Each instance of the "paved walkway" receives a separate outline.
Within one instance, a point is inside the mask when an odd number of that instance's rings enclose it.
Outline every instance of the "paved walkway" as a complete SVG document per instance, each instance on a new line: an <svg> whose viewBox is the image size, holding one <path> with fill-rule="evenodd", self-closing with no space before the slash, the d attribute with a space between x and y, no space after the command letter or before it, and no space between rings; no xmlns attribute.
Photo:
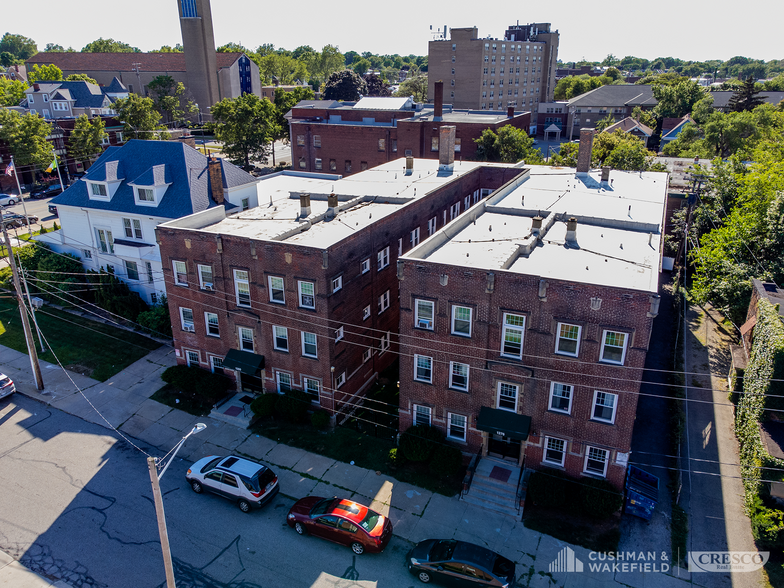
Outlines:
<svg viewBox="0 0 784 588"><path fill-rule="evenodd" d="M163 383L160 379L161 372L174 363L172 348L164 347L151 353L103 383L75 374L70 375L84 391L83 397L58 367L43 363L46 394L38 393L33 383L27 355L0 346L0 368L14 380L19 392L92 422L107 426L107 421L128 437L156 447L162 456L172 448L197 421L207 423L207 429L187 441L177 457L192 461L210 454L240 453L272 465L280 478L282 494L295 499L311 494L354 497L389 516L393 523L395 535L412 542L434 537L460 539L487 546L516 562L518 567L518 585L522 587L611 587L622 586L636 588L685 586L691 584L710 586L689 581L689 573L671 569L669 573L614 570L609 567L595 571L590 565L605 564L587 550L525 528L515 517L496 514L397 480L379 473L284 445L237 427L205 417L198 418L148 399ZM566 561L570 556L564 549L568 547L583 566L583 572L556 571L555 560ZM19 570L12 562L0 571L0 586L49 586L49 580L26 584L4 578L3 569ZM654 562L660 567L662 563L660 549Z"/></svg>

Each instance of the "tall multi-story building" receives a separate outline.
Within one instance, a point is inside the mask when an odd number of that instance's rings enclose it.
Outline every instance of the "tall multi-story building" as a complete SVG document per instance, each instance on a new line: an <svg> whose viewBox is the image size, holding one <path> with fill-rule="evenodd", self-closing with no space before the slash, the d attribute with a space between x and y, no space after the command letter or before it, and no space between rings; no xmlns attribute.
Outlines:
<svg viewBox="0 0 784 588"><path fill-rule="evenodd" d="M536 112L540 102L552 101L555 82L559 36L558 30L552 32L550 23L534 23L526 25L513 25L506 30L503 39L480 38L476 27L450 29L450 39L436 40L429 42L428 61L428 73L429 97L433 99L435 82L441 80L445 85L445 101L453 103L453 108L485 110L505 110L509 107Z"/></svg>

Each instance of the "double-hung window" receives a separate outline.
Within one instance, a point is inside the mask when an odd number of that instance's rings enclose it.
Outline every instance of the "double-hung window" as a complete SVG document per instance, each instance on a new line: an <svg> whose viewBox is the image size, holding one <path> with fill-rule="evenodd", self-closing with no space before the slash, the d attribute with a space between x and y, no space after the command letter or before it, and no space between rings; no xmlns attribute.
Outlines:
<svg viewBox="0 0 784 588"><path fill-rule="evenodd" d="M434 328L434 301L422 300L417 299L415 302L415 326L422 329L433 330Z"/></svg>
<svg viewBox="0 0 784 588"><path fill-rule="evenodd" d="M335 341L337 342L343 339L344 337L344 328L345 327L341 326L339 328L335 330Z"/></svg>
<svg viewBox="0 0 784 588"><path fill-rule="evenodd" d="M416 247L419 243L420 239L420 229L418 226L417 228L410 232L410 239L412 247Z"/></svg>
<svg viewBox="0 0 784 588"><path fill-rule="evenodd" d="M518 391L519 387L516 385L503 382L499 382L498 387L498 396L497 405L499 409L506 410L513 412L517 412Z"/></svg>
<svg viewBox="0 0 784 588"><path fill-rule="evenodd" d="M284 283L283 277L269 276L268 281L270 301L274 303L285 304Z"/></svg>
<svg viewBox="0 0 784 588"><path fill-rule="evenodd" d="M589 446L587 448L584 467L584 472L586 473L604 477L606 473L609 455L609 451L595 447Z"/></svg>
<svg viewBox="0 0 784 588"><path fill-rule="evenodd" d="M127 238L133 238L141 240L143 238L141 224L139 219L123 218L124 231Z"/></svg>
<svg viewBox="0 0 784 588"><path fill-rule="evenodd" d="M250 289L249 284L249 272L242 270L233 270L235 286L236 305L241 306L250 307L251 305Z"/></svg>
<svg viewBox="0 0 784 588"><path fill-rule="evenodd" d="M187 267L186 262L182 261L173 261L174 281L176 285L188 286L187 277Z"/></svg>
<svg viewBox="0 0 784 588"><path fill-rule="evenodd" d="M606 330L603 333L601 354L600 359L604 362L618 364L622 365L624 362L627 343L627 334L625 333Z"/></svg>
<svg viewBox="0 0 784 588"><path fill-rule="evenodd" d="M613 424L617 406L617 395L612 393L600 391L595 391L592 411L591 416L592 420Z"/></svg>
<svg viewBox="0 0 784 588"><path fill-rule="evenodd" d="M240 342L240 350L252 352L254 351L254 343L253 330L249 328L243 327L238 327L238 330Z"/></svg>
<svg viewBox="0 0 784 588"><path fill-rule="evenodd" d="M278 371L276 373L277 389L278 393L282 394L286 394L292 390L292 377L290 373Z"/></svg>
<svg viewBox="0 0 784 588"><path fill-rule="evenodd" d="M288 330L286 327L278 326L273 326L274 342L274 349L287 352L289 351L288 334Z"/></svg>
<svg viewBox="0 0 784 588"><path fill-rule="evenodd" d="M370 269L370 259L368 258L361 261L361 272L362 274L367 273Z"/></svg>
<svg viewBox="0 0 784 588"><path fill-rule="evenodd" d="M303 377L303 387L305 392L311 398L311 402L318 403L320 402L320 383L318 379L307 377Z"/></svg>
<svg viewBox="0 0 784 588"><path fill-rule="evenodd" d="M501 354L506 357L522 359L523 340L525 325L525 316L508 313L504 313L503 319L502 338L502 345Z"/></svg>
<svg viewBox="0 0 784 588"><path fill-rule="evenodd" d="M368 319L371 315L371 307L372 306L368 305L364 307L363 312L363 320L364 320Z"/></svg>
<svg viewBox="0 0 784 588"><path fill-rule="evenodd" d="M384 352L390 348L391 332L388 332L380 337L380 353Z"/></svg>
<svg viewBox="0 0 784 588"><path fill-rule="evenodd" d="M219 319L217 313L205 312L205 321L207 334L208 336L219 337Z"/></svg>
<svg viewBox="0 0 784 588"><path fill-rule="evenodd" d="M550 464L560 466L564 465L566 449L566 440L549 437L545 437L544 462Z"/></svg>
<svg viewBox="0 0 784 588"><path fill-rule="evenodd" d="M214 373L223 373L223 358L219 356L211 355L210 357L209 355L211 370Z"/></svg>
<svg viewBox="0 0 784 588"><path fill-rule="evenodd" d="M432 383L432 375L433 359L430 357L419 355L415 355L414 358L415 370L414 375L414 379L421 382Z"/></svg>
<svg viewBox="0 0 784 588"><path fill-rule="evenodd" d="M331 284L332 290L333 293L337 292L342 289L342 275L338 276L337 276L331 280Z"/></svg>
<svg viewBox="0 0 784 588"><path fill-rule="evenodd" d="M139 275L138 266L136 262L127 260L124 260L127 278L130 280L139 280Z"/></svg>
<svg viewBox="0 0 784 588"><path fill-rule="evenodd" d="M180 307L180 316L181 320L182 330L186 331L191 332L195 331L194 318L192 309Z"/></svg>
<svg viewBox="0 0 784 588"><path fill-rule="evenodd" d="M315 286L314 282L300 281L298 282L299 296L299 301L300 307L312 309L315 309Z"/></svg>
<svg viewBox="0 0 784 588"><path fill-rule="evenodd" d="M431 236L436 230L437 217L432 217L428 222L428 236Z"/></svg>
<svg viewBox="0 0 784 588"><path fill-rule="evenodd" d="M97 234L98 238L98 245L102 253L114 254L114 248L113 237L111 231L107 229L96 229Z"/></svg>
<svg viewBox="0 0 784 588"><path fill-rule="evenodd" d="M576 357L578 356L581 331L581 327L577 325L562 323L558 323L557 327L558 331L556 343L555 353L565 355Z"/></svg>
<svg viewBox="0 0 784 588"><path fill-rule="evenodd" d="M388 246L378 251L377 258L378 269L379 271L389 265L389 248Z"/></svg>
<svg viewBox="0 0 784 588"><path fill-rule="evenodd" d="M467 421L467 417L459 414L449 413L448 416L448 437L455 440L464 441L466 440Z"/></svg>
<svg viewBox="0 0 784 588"><path fill-rule="evenodd" d="M385 310L389 308L390 300L390 293L388 289L386 292L379 297L378 304L379 310L379 314L383 313Z"/></svg>
<svg viewBox="0 0 784 588"><path fill-rule="evenodd" d="M431 422L432 408L430 407L419 405L414 405L414 424L419 425L430 426Z"/></svg>
<svg viewBox="0 0 784 588"><path fill-rule="evenodd" d="M460 213L460 202L457 202L451 206L450 209L450 220L452 220L457 217Z"/></svg>
<svg viewBox="0 0 784 588"><path fill-rule="evenodd" d="M198 367L200 363L200 356L199 352L190 350L186 350L186 362L189 367Z"/></svg>
<svg viewBox="0 0 784 588"><path fill-rule="evenodd" d="M203 265L199 264L197 267L199 276L200 288L209 290L213 290L213 279L212 266L208 265Z"/></svg>
<svg viewBox="0 0 784 588"><path fill-rule="evenodd" d="M573 387L570 385L557 382L552 382L551 385L549 405L549 409L553 411L569 414L570 412L573 393Z"/></svg>
<svg viewBox="0 0 784 588"><path fill-rule="evenodd" d="M472 309L468 307L454 305L452 308L452 321L451 330L452 334L468 337L471 337Z"/></svg>
<svg viewBox="0 0 784 588"><path fill-rule="evenodd" d="M302 346L302 355L306 357L317 358L317 339L315 333L305 332L301 332Z"/></svg>
<svg viewBox="0 0 784 588"><path fill-rule="evenodd" d="M450 362L450 388L457 390L466 391L468 390L469 375L469 365L457 362Z"/></svg>

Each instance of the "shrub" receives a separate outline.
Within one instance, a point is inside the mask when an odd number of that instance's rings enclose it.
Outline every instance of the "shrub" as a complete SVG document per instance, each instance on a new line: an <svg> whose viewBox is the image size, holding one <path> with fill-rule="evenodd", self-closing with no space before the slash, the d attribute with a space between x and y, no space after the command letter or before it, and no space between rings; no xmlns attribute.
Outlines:
<svg viewBox="0 0 784 588"><path fill-rule="evenodd" d="M169 337L172 336L171 322L168 304L165 295L159 304L153 306L150 310L146 311L140 312L137 318L137 322L148 332L154 335Z"/></svg>
<svg viewBox="0 0 784 588"><path fill-rule="evenodd" d="M584 513L589 516L596 518L604 518L608 517L619 510L622 506L623 502L623 498L609 482L605 480L593 479L583 479L580 484L579 491Z"/></svg>
<svg viewBox="0 0 784 588"><path fill-rule="evenodd" d="M606 518L620 509L623 502L623 498L610 483L605 480L586 478L575 480L559 470L545 469L534 473L530 476L527 493L536 505L595 518Z"/></svg>
<svg viewBox="0 0 784 588"><path fill-rule="evenodd" d="M391 465L396 466L402 466L405 462L405 458L402 452L397 448L392 448L389 452L389 461Z"/></svg>
<svg viewBox="0 0 784 588"><path fill-rule="evenodd" d="M43 225L42 224L39 233L40 234L44 234L48 232L47 228Z"/></svg>
<svg viewBox="0 0 784 588"><path fill-rule="evenodd" d="M330 415L324 411L320 410L312 413L310 420L313 427L319 430L324 430L329 426L330 420Z"/></svg>
<svg viewBox="0 0 784 588"><path fill-rule="evenodd" d="M300 390L290 390L279 398L276 408L276 413L283 418L295 423L303 422L311 405L310 398L307 393Z"/></svg>
<svg viewBox="0 0 784 588"><path fill-rule="evenodd" d="M274 413L279 399L281 398L279 394L275 393L265 393L254 399L250 406L250 407L254 414L260 417L269 417Z"/></svg>
<svg viewBox="0 0 784 588"><path fill-rule="evenodd" d="M231 382L226 376L220 374L212 373L197 367L181 365L177 365L169 368L162 373L162 380L183 392L194 394L212 405L225 396Z"/></svg>
<svg viewBox="0 0 784 588"><path fill-rule="evenodd" d="M423 425L414 425L405 431L401 436L399 446L407 460L415 462L424 462L429 460L440 443L444 441L444 434L439 430L429 426Z"/></svg>
<svg viewBox="0 0 784 588"><path fill-rule="evenodd" d="M780 551L784 546L784 512L780 510L768 508L763 505L759 497L756 497L754 501L754 510L751 516L752 533L754 538L762 549L776 550Z"/></svg>
<svg viewBox="0 0 784 588"><path fill-rule="evenodd" d="M55 221L53 224L52 230L55 231L59 230L60 228L57 222Z"/></svg>
<svg viewBox="0 0 784 588"><path fill-rule="evenodd" d="M527 494L536 505L548 508L564 509L574 504L577 498L575 484L562 472L558 470L545 469L540 471L533 472L529 479Z"/></svg>
<svg viewBox="0 0 784 588"><path fill-rule="evenodd" d="M448 477L455 475L460 469L462 465L462 452L455 447L448 445L440 445L434 451L430 465L430 472L437 476Z"/></svg>

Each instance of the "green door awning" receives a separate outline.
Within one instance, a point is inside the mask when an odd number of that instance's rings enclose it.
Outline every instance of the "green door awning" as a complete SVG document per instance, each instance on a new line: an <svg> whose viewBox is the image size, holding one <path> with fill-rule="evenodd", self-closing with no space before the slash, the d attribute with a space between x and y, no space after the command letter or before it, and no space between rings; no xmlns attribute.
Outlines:
<svg viewBox="0 0 784 588"><path fill-rule="evenodd" d="M224 359L223 364L224 369L236 370L246 374L253 375L257 374L260 370L264 368L265 362L264 356L255 354L248 352L234 349L230 349Z"/></svg>
<svg viewBox="0 0 784 588"><path fill-rule="evenodd" d="M527 439L530 428L531 421L531 417L514 413L509 411L487 407L482 407L477 422L477 429L501 436L523 441Z"/></svg>

